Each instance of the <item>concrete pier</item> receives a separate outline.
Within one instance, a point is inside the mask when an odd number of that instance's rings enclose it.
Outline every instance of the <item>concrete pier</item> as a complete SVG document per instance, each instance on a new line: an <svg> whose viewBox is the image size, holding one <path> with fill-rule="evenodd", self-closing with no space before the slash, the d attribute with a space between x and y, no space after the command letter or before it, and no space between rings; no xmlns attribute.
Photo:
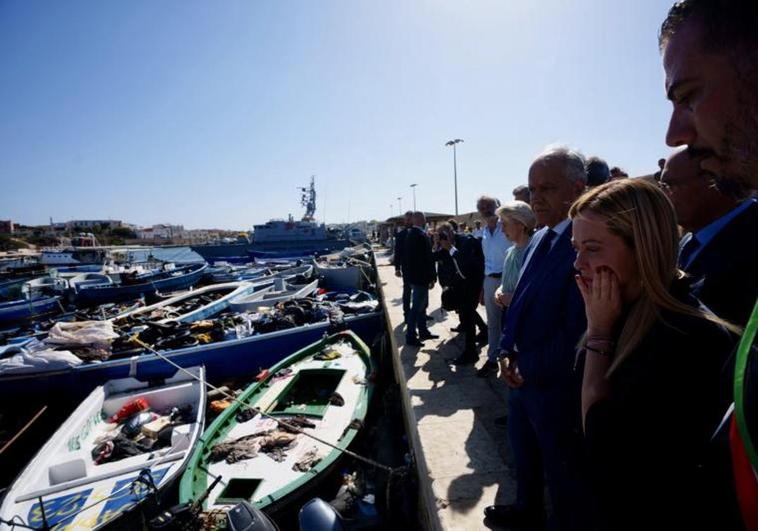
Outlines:
<svg viewBox="0 0 758 531"><path fill-rule="evenodd" d="M510 465L512 461L507 449L506 428L494 425L494 419L506 414L506 384L495 377L476 378L476 369L486 360L486 349L481 350L480 360L476 366L455 367L449 361L459 355L463 347L463 339L449 329L459 324L457 314L445 312L440 306L440 288L438 284L431 292L428 312L435 320L429 322L430 329L440 339L426 341L424 348L405 347L402 302L402 279L395 276L388 254L382 250L377 250L378 273L393 339L395 372L404 396L410 442L418 467L421 503L428 529L467 530L487 529L483 514L484 507L496 503L512 503L515 499L515 481Z"/></svg>

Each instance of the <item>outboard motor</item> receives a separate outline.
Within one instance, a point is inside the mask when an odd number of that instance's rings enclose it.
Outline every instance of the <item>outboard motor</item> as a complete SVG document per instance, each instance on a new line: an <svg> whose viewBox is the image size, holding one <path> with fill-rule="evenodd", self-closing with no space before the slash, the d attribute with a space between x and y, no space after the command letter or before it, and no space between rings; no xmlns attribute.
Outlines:
<svg viewBox="0 0 758 531"><path fill-rule="evenodd" d="M278 531L278 527L260 510L248 502L244 501L238 504L228 511L226 516L227 522L227 529L230 531Z"/></svg>
<svg viewBox="0 0 758 531"><path fill-rule="evenodd" d="M325 501L319 498L314 498L306 503L301 509L299 515L299 521L300 531L346 531L341 518L335 509Z"/></svg>

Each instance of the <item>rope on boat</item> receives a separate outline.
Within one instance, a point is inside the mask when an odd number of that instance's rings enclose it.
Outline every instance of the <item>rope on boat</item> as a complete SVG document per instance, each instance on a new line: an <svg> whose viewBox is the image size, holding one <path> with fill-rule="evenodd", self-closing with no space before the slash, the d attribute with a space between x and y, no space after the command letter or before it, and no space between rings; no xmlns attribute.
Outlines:
<svg viewBox="0 0 758 531"><path fill-rule="evenodd" d="M301 434L335 450L343 453L355 459L382 470L392 475L402 474L406 471L406 467L391 467L356 453L346 448L341 448L310 433L279 418L264 412L258 408L252 408L237 397L214 385L206 381L204 384L218 393L248 409L252 409L263 417L271 419L288 429L296 433ZM132 336L131 340L157 356L177 369L187 374L192 378L202 382L199 378L188 370L174 362L145 343L135 336Z"/></svg>

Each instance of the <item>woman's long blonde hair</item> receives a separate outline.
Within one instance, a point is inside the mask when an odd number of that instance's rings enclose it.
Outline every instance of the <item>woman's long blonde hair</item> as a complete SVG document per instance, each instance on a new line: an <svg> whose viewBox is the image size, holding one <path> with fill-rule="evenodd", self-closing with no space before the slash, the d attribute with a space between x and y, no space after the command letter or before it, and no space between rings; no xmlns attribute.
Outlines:
<svg viewBox="0 0 758 531"><path fill-rule="evenodd" d="M605 218L609 231L618 236L633 250L642 286L641 295L630 309L618 340L615 357L608 373L613 371L640 343L660 316L661 309L705 319L719 324L739 333L739 328L719 318L712 313L683 303L670 294L670 288L674 280L685 275L677 267L678 246L679 238L674 208L668 197L654 184L639 178L612 181L592 189L581 196L571 207L569 215L572 219L584 212L591 212Z"/></svg>

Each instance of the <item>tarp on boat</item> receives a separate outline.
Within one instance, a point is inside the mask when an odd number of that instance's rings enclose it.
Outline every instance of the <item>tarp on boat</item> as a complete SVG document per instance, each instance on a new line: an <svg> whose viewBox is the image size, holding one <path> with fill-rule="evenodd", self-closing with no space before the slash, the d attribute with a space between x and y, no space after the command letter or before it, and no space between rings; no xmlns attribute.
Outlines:
<svg viewBox="0 0 758 531"><path fill-rule="evenodd" d="M120 336L114 330L113 325L111 321L82 321L78 322L57 322L49 331L45 343L63 346L77 346L99 344L108 344Z"/></svg>
<svg viewBox="0 0 758 531"><path fill-rule="evenodd" d="M0 374L10 374L31 372L48 371L73 367L82 364L82 360L71 352L66 350L56 350L49 348L38 339L34 338L22 343L0 347Z"/></svg>

